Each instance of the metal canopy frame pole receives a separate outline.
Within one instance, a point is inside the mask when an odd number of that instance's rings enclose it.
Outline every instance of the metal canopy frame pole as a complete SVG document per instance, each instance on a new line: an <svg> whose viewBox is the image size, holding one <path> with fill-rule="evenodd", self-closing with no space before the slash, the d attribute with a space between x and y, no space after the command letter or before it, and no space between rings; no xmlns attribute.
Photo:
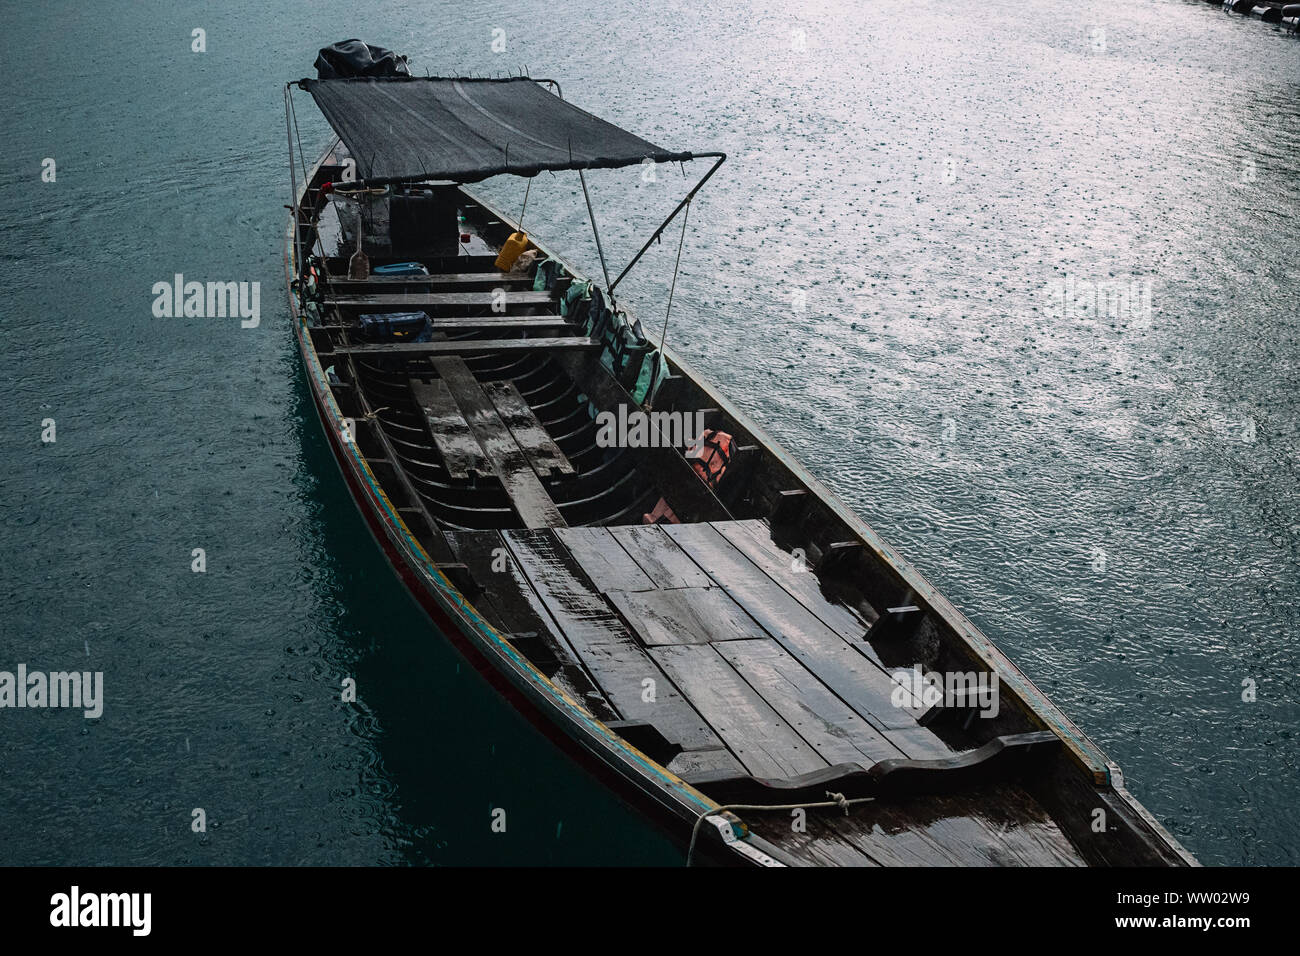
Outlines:
<svg viewBox="0 0 1300 956"><path fill-rule="evenodd" d="M655 242L659 239L665 229L682 210L687 207L693 198L726 160L726 153L714 152L695 154L696 158L716 158L716 162L661 224L613 282L609 284L607 275L607 292L612 296L615 288Z"/></svg>
<svg viewBox="0 0 1300 956"><path fill-rule="evenodd" d="M289 156L289 168L291 180L291 208L295 214L295 226L297 223L298 199L298 192L296 182L295 157L292 125L290 119L290 101L292 84L286 84L284 94L286 128Z"/></svg>
<svg viewBox="0 0 1300 956"><path fill-rule="evenodd" d="M613 287L610 283L608 271L600 239L594 218L592 207L583 172L580 168L578 171L593 231L593 235L605 278L607 291L612 299Z"/></svg>

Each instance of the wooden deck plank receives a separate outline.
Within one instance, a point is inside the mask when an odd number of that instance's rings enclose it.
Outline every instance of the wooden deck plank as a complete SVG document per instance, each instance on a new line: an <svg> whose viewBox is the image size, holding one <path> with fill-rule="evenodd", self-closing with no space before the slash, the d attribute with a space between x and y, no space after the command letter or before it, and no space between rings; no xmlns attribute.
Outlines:
<svg viewBox="0 0 1300 956"><path fill-rule="evenodd" d="M610 532L659 588L671 588L688 587L699 588L711 586L712 581L661 527L653 525L629 525L609 528Z"/></svg>
<svg viewBox="0 0 1300 956"><path fill-rule="evenodd" d="M501 286L515 288L526 285L531 287L534 280L530 275L512 275L493 271L491 272L441 273L426 275L404 276L380 275L373 273L365 279L353 279L337 276L329 276L328 287L350 292L391 285L427 286L432 288L473 285Z"/></svg>
<svg viewBox="0 0 1300 956"><path fill-rule="evenodd" d="M632 591L609 591L606 596L630 627L647 646L683 644L703 644L751 639L767 639L768 635L725 591L716 587L706 588L679 588L666 590Z"/></svg>
<svg viewBox="0 0 1300 956"><path fill-rule="evenodd" d="M895 706L891 699L897 685L883 670L857 651L762 571L709 524L677 524L664 527L693 559L788 651L861 716L888 737L891 730L919 727L911 710ZM936 747L928 752L918 750L916 742L903 750L910 756L931 757L950 752L927 730L919 742L933 737Z"/></svg>
<svg viewBox="0 0 1300 956"><path fill-rule="evenodd" d="M689 782L691 777L704 773L722 772L744 774L746 770L726 748L700 750L684 751L673 758L667 765L666 769Z"/></svg>
<svg viewBox="0 0 1300 956"><path fill-rule="evenodd" d="M577 336L526 338L443 340L419 343L411 342L334 346L332 350L319 353L322 359L340 355L364 356L368 355L416 357L454 355L473 355L500 352L553 351L589 351L602 349L602 343L591 338Z"/></svg>
<svg viewBox="0 0 1300 956"><path fill-rule="evenodd" d="M552 531L507 531L503 536L509 550L587 669L623 719L649 721L670 742L690 751L722 748L726 746L653 659L637 644L636 639L584 577L577 561Z"/></svg>
<svg viewBox="0 0 1300 956"><path fill-rule="evenodd" d="M482 387L508 429L536 472L541 477L550 477L553 472L570 475L575 473L574 467L546 430L512 381L494 381L483 383Z"/></svg>
<svg viewBox="0 0 1300 956"><path fill-rule="evenodd" d="M805 820L805 832L799 833L782 820L785 831L779 844L799 858L809 860L817 865L843 867L880 867L880 863L859 847L844 839L835 829L835 823L816 811L809 811ZM766 836L766 828L759 832Z"/></svg>
<svg viewBox="0 0 1300 956"><path fill-rule="evenodd" d="M495 304L514 305L539 305L552 303L556 300L552 292L525 290L504 290L499 293L495 290L479 291L388 293L351 292L339 294L326 293L323 301L326 306L368 307L411 306L416 307L451 306L492 308Z"/></svg>
<svg viewBox="0 0 1300 956"><path fill-rule="evenodd" d="M445 381L438 379L426 383L411 378L410 387L417 404L425 416L435 445L449 474L456 479L468 479L471 472L487 478L495 473L493 468L468 423L453 399Z"/></svg>
<svg viewBox="0 0 1300 956"><path fill-rule="evenodd" d="M855 611L835 602L825 595L817 575L810 570L796 570L793 554L781 548L772 540L768 527L758 519L738 521L714 522L713 526L737 548L816 616L847 641L861 642L870 625Z"/></svg>
<svg viewBox="0 0 1300 956"><path fill-rule="evenodd" d="M455 558L465 565L475 582L483 588L482 593L472 598L474 605L497 627L513 635L535 635L560 664L560 670L547 676L563 686L601 719L614 719L617 713L597 687L595 680L582 666L580 660L496 531L447 531L446 536Z"/></svg>
<svg viewBox="0 0 1300 956"><path fill-rule="evenodd" d="M886 865L907 866L1081 866L1085 862L1052 820L1017 787L1002 784L958 795L923 797L897 804L868 804L856 809L849 817L824 818L840 837Z"/></svg>
<svg viewBox="0 0 1300 956"><path fill-rule="evenodd" d="M761 696L780 715L830 764L854 762L868 767L881 760L906 756L904 751L885 737L837 697L814 675L769 637L760 640L738 641L716 645L716 649Z"/></svg>
<svg viewBox="0 0 1300 956"><path fill-rule="evenodd" d="M766 777L786 777L821 769L828 765L800 736L783 721L723 659L712 646L685 644L650 648L650 655L668 673L751 775Z"/></svg>
<svg viewBox="0 0 1300 956"><path fill-rule="evenodd" d="M566 523L558 507L548 494L523 453L468 367L460 358L441 357L433 360L435 369L448 388L506 491L513 507L527 528L561 527Z"/></svg>
<svg viewBox="0 0 1300 956"><path fill-rule="evenodd" d="M464 331L531 330L562 331L577 329L565 317L557 315L510 316L492 315L493 316L430 317L430 325L435 332ZM317 325L312 328L359 332L359 324L337 321L332 323Z"/></svg>
<svg viewBox="0 0 1300 956"><path fill-rule="evenodd" d="M601 593L613 590L626 591L654 590L656 585L614 538L608 529L603 527L581 527L565 529L557 535Z"/></svg>

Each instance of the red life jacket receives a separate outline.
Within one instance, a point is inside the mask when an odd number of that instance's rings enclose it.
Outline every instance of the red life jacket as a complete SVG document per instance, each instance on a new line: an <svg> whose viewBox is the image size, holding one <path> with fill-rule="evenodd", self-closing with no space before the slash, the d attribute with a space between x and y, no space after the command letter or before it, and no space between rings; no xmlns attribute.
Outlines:
<svg viewBox="0 0 1300 956"><path fill-rule="evenodd" d="M726 433L706 429L702 434L698 446L699 452L698 456L687 456L693 468L710 489L716 489L730 461L734 441L732 436ZM665 499L661 497L652 512L643 515L643 524L680 523L678 518L667 503Z"/></svg>
<svg viewBox="0 0 1300 956"><path fill-rule="evenodd" d="M698 457L688 457L694 469L711 489L716 489L730 461L733 444L733 437L727 433L711 430L706 430L701 434Z"/></svg>
<svg viewBox="0 0 1300 956"><path fill-rule="evenodd" d="M673 524L680 523L674 512L668 505L665 499L661 497L651 513L643 514L643 523L648 525L657 524Z"/></svg>

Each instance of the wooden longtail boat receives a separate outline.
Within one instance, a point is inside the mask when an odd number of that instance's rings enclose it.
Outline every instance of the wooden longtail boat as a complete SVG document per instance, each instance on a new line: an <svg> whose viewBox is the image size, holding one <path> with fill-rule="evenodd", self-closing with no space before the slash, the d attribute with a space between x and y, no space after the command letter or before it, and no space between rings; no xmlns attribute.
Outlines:
<svg viewBox="0 0 1300 956"><path fill-rule="evenodd" d="M1125 789L1120 771L998 648L812 475L670 349L654 345L611 293L618 280L598 286L536 239L534 262L505 273L495 263L519 226L465 185L492 176L700 159L664 150L578 110L536 81L396 77L302 80L285 88L292 170L294 161L293 87L308 90L340 136L294 186L285 257L294 329L320 420L351 493L392 566L440 630L521 710L565 749L706 861L770 865L1190 865L1193 859Z"/></svg>

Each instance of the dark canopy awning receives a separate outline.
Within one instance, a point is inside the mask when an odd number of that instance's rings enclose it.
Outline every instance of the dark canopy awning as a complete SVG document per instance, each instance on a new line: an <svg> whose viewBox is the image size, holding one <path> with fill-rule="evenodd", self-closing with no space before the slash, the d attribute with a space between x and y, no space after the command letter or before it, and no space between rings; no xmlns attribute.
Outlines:
<svg viewBox="0 0 1300 956"><path fill-rule="evenodd" d="M690 152L670 152L579 109L525 77L497 79L390 77L301 81L355 159L359 178L370 180L425 178L472 182L503 173L530 176L545 170L613 168L637 164L648 158L658 162L692 159Z"/></svg>

